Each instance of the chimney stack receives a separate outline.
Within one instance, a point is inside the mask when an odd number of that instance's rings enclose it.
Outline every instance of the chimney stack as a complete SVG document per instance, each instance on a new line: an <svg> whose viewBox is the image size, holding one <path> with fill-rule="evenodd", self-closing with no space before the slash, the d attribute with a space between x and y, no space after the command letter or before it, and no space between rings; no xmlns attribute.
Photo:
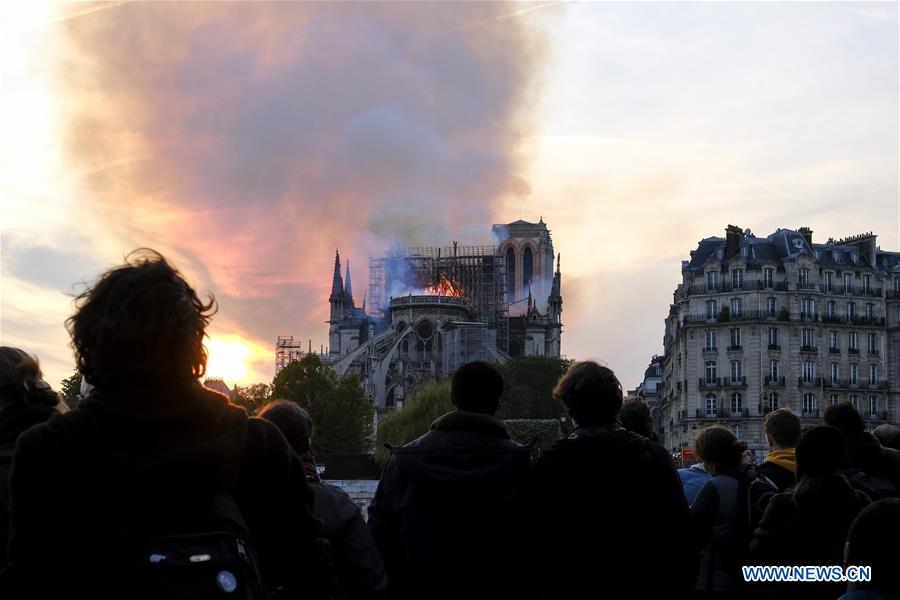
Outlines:
<svg viewBox="0 0 900 600"><path fill-rule="evenodd" d="M808 245L812 246L812 237L813 231L808 227L804 226L799 228L798 231L804 238Z"/></svg>
<svg viewBox="0 0 900 600"><path fill-rule="evenodd" d="M739 227L729 224L726 230L726 245L725 258L729 259L739 253L741 241L743 238L743 230Z"/></svg>

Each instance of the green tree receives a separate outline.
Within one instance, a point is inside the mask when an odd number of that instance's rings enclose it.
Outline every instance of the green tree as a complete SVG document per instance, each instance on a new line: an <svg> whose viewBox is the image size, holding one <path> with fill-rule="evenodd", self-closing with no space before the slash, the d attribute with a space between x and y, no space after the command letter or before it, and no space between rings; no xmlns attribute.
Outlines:
<svg viewBox="0 0 900 600"><path fill-rule="evenodd" d="M421 386L411 395L403 408L392 411L380 422L377 430L376 459L380 464L384 464L390 456L384 444L401 446L424 434L438 417L454 409L450 399L450 379L443 380Z"/></svg>
<svg viewBox="0 0 900 600"><path fill-rule="evenodd" d="M64 403L68 406L69 409L74 409L80 400L80 390L82 379L81 375L77 370L70 376L62 380L60 390Z"/></svg>
<svg viewBox="0 0 900 600"><path fill-rule="evenodd" d="M232 392L231 398L232 402L245 408L249 415L255 415L271 398L271 385L263 383L256 383L245 387L235 386Z"/></svg>
<svg viewBox="0 0 900 600"><path fill-rule="evenodd" d="M371 448L374 408L366 396L358 378L354 375L340 379L333 369L323 363L317 354L308 354L299 361L293 361L282 369L273 379L271 398L295 401L308 411L313 422L312 446L317 452L326 453L350 454L369 452Z"/></svg>
<svg viewBox="0 0 900 600"><path fill-rule="evenodd" d="M559 419L563 412L560 403L552 397L552 391L560 377L570 365L569 361L556 358L529 356L521 356L510 359L507 363L497 366L504 379L504 391L497 414L498 418L505 419Z"/></svg>

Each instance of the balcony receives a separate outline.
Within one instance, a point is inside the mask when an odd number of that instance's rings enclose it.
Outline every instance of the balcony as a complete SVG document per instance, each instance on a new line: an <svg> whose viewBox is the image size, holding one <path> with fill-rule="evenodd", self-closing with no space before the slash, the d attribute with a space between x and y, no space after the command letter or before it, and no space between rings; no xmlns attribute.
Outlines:
<svg viewBox="0 0 900 600"><path fill-rule="evenodd" d="M817 353L819 349L815 346L808 345L804 345L800 347L800 352L813 353Z"/></svg>
<svg viewBox="0 0 900 600"><path fill-rule="evenodd" d="M743 348L742 345L731 345L727 347L727 351L730 352L737 352L742 351Z"/></svg>
<svg viewBox="0 0 900 600"><path fill-rule="evenodd" d="M880 356L880 352L878 349L870 348L868 350L868 355L877 357Z"/></svg>
<svg viewBox="0 0 900 600"><path fill-rule="evenodd" d="M724 381L724 387L746 387L746 375L738 378L726 378Z"/></svg>
<svg viewBox="0 0 900 600"><path fill-rule="evenodd" d="M839 354L841 353L841 349L838 347L829 347L829 354Z"/></svg>
<svg viewBox="0 0 900 600"><path fill-rule="evenodd" d="M777 344L769 344L768 346L768 350L771 351L781 351L781 346Z"/></svg>
<svg viewBox="0 0 900 600"><path fill-rule="evenodd" d="M800 377L797 384L801 387L817 387L821 386L823 382L821 377L809 378Z"/></svg>
<svg viewBox="0 0 900 600"><path fill-rule="evenodd" d="M757 289L763 290L784 291L788 291L788 284L786 281L772 282L767 282L763 280L757 280Z"/></svg>
<svg viewBox="0 0 900 600"><path fill-rule="evenodd" d="M900 289L896 290L887 290L886 295L887 299L896 299L900 298Z"/></svg>
<svg viewBox="0 0 900 600"><path fill-rule="evenodd" d="M725 416L727 418L745 418L749 417L749 409L745 407L736 411L731 409Z"/></svg>
<svg viewBox="0 0 900 600"><path fill-rule="evenodd" d="M820 316L816 313L800 312L800 320L804 322L820 322Z"/></svg>
<svg viewBox="0 0 900 600"><path fill-rule="evenodd" d="M766 376L764 380L764 385L770 387L785 387L785 377L776 377L774 378L770 376Z"/></svg>
<svg viewBox="0 0 900 600"><path fill-rule="evenodd" d="M695 414L696 418L707 419L715 419L725 415L720 415L720 411L717 410L713 411L707 411L697 407Z"/></svg>
<svg viewBox="0 0 900 600"><path fill-rule="evenodd" d="M865 316L854 316L849 318L850 323L854 325L870 326L883 327L885 324L885 317Z"/></svg>
<svg viewBox="0 0 900 600"><path fill-rule="evenodd" d="M848 348L848 354L853 355L858 355L860 354L860 350L857 346L857 348Z"/></svg>
<svg viewBox="0 0 900 600"><path fill-rule="evenodd" d="M888 411L881 411L874 413L867 413L865 416L867 420L874 421L888 421Z"/></svg>
<svg viewBox="0 0 900 600"><path fill-rule="evenodd" d="M722 387L722 382L721 378L716 378L708 380L704 378L699 378L699 385L698 383L700 389L714 389Z"/></svg>
<svg viewBox="0 0 900 600"><path fill-rule="evenodd" d="M890 390L890 382L885 380L886 381L871 381L867 382L868 389L873 390Z"/></svg>
<svg viewBox="0 0 900 600"><path fill-rule="evenodd" d="M818 418L819 416L819 412L816 408L816 410L803 410L801 416L805 418Z"/></svg>

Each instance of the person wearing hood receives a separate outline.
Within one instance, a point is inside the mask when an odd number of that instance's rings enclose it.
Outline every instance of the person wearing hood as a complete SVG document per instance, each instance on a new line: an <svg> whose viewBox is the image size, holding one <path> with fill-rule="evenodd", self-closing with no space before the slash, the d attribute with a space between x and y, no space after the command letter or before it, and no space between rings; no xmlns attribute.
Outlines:
<svg viewBox="0 0 900 600"><path fill-rule="evenodd" d="M795 449L801 434L801 424L799 418L787 408L780 408L766 415L764 422L764 429L769 452L764 461L758 468L759 473L766 477L776 485L780 493L796 485L796 466Z"/></svg>
<svg viewBox="0 0 900 600"><path fill-rule="evenodd" d="M337 486L322 481L316 469L316 462L310 443L313 427L309 413L295 402L280 399L267 403L257 415L275 424L284 435L291 447L300 457L306 469L306 476L315 497L314 515L323 522L323 536L329 541L340 588L335 592L335 600L357 600L383 598L387 585L387 579L381 558L359 508L349 495Z"/></svg>
<svg viewBox="0 0 900 600"><path fill-rule="evenodd" d="M425 434L401 448L396 448L385 468L369 510L368 524L381 552L389 579L389 598L490 598L507 597L520 575L523 547L514 538L521 527L516 518L519 493L530 466L530 449L511 440L504 426L493 417L503 392L503 378L494 367L484 362L471 362L454 371L451 382L451 401L457 409L438 418Z"/></svg>
<svg viewBox="0 0 900 600"><path fill-rule="evenodd" d="M33 426L45 422L54 414L66 412L67 408L60 398L43 379L38 360L21 349L2 345L0 349L0 570L6 565L6 544L8 537L9 497L8 479L16 442L21 433Z"/></svg>
<svg viewBox="0 0 900 600"><path fill-rule="evenodd" d="M76 313L67 321L79 372L95 386L76 409L29 429L19 437L10 476L10 531L7 567L0 576L0 598L15 600L21 598L126 598L140 591L147 598L146 583L165 586L168 598L183 597L178 581L166 577L170 567L184 570L183 564L215 564L220 551L233 553L245 565L256 558L251 576L241 581L228 569L203 575L202 584L227 592L261 584L288 597L330 598L333 569L318 536L320 524L311 513L312 496L301 461L272 422L247 417L246 411L198 383L206 367L205 330L216 307L213 297L204 303L171 263L154 251L143 249L129 255L124 265L111 269L76 299ZM250 539L237 538L213 551L174 561L191 550L178 545L179 529L218 518L239 521ZM144 553L163 539L174 554Z"/></svg>
<svg viewBox="0 0 900 600"><path fill-rule="evenodd" d="M863 493L852 488L841 474L845 450L844 439L839 429L824 425L810 428L801 437L796 448L797 470L797 484L792 490L774 495L768 504L750 546L752 561L760 565L840 565L843 561L844 545L850 525L861 509L869 503L869 498ZM791 582L776 584L774 588L777 594L788 598L798 594L806 594L810 597L834 598L844 592L844 585L840 583Z"/></svg>
<svg viewBox="0 0 900 600"><path fill-rule="evenodd" d="M900 451L884 447L872 433L866 430L865 422L856 408L849 401L828 406L824 414L824 423L835 427L842 433L846 446L846 462L847 470L845 474L853 486L867 492L873 501L886 497L896 497L900 490ZM887 486L877 481L872 482L871 478L888 482Z"/></svg>
<svg viewBox="0 0 900 600"><path fill-rule="evenodd" d="M680 481L668 452L659 444L624 428L616 420L623 402L621 385L613 371L592 361L575 362L560 379L553 391L577 429L542 453L536 465L529 487L527 506L534 561L521 570L532 577L529 597L556 598L594 597L620 588L637 597L674 596L689 592L695 579L697 563L689 512Z"/></svg>

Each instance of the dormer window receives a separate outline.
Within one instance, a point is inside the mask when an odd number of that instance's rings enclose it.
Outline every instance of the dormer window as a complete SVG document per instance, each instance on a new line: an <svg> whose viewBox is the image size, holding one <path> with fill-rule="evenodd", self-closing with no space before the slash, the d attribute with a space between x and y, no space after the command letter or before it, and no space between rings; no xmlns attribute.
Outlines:
<svg viewBox="0 0 900 600"><path fill-rule="evenodd" d="M859 253L855 252L853 253L852 254L852 260L854 264L859 264Z"/></svg>
<svg viewBox="0 0 900 600"><path fill-rule="evenodd" d="M821 256L821 255L819 250L814 250L814 255L817 260L819 260Z"/></svg>
<svg viewBox="0 0 900 600"><path fill-rule="evenodd" d="M743 257L747 257L749 253L749 248L746 246L745 246L741 248L741 256Z"/></svg>
<svg viewBox="0 0 900 600"><path fill-rule="evenodd" d="M800 268L798 271L798 279L799 283L804 285L809 283L809 274L810 270L807 268Z"/></svg>
<svg viewBox="0 0 900 600"><path fill-rule="evenodd" d="M724 251L723 249L719 249L717 252L717 256L718 260L722 260L724 255Z"/></svg>
<svg viewBox="0 0 900 600"><path fill-rule="evenodd" d="M832 252L832 254L833 258L836 263L841 263L842 261L842 256L840 252L836 250Z"/></svg>

